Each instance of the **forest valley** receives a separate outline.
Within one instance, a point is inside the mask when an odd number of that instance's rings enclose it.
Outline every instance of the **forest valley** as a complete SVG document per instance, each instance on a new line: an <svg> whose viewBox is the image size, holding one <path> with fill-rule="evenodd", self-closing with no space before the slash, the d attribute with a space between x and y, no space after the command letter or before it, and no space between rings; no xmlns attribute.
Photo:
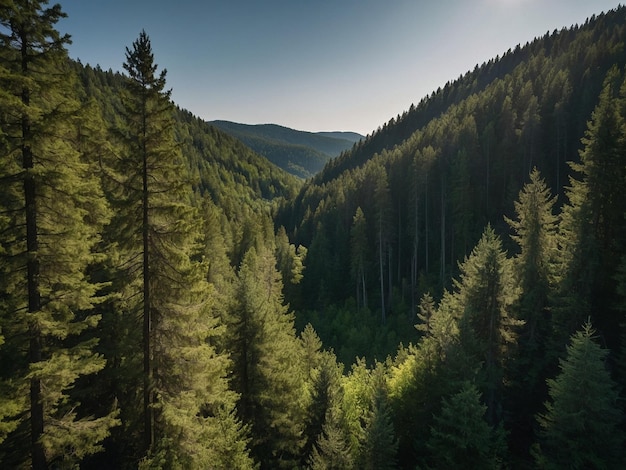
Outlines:
<svg viewBox="0 0 626 470"><path fill-rule="evenodd" d="M626 8L620 7L514 48L444 86L329 162L321 172L304 182L268 162L238 141L174 105L145 31L120 56L123 74L69 60L66 49L69 39L54 28L63 10L44 1L14 0L0 5L0 465L4 468L324 469L457 468L617 468L624 457L626 365Z"/></svg>

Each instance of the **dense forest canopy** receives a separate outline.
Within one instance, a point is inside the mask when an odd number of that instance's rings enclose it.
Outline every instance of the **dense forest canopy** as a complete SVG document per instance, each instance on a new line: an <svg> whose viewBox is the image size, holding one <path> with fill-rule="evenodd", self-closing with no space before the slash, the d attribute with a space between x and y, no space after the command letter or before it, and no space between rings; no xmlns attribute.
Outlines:
<svg viewBox="0 0 626 470"><path fill-rule="evenodd" d="M145 30L120 55L120 73L71 61L65 48L70 38L55 30L63 10L44 1L14 0L0 4L0 462L3 468L314 468L615 468L624 460L626 317L626 7L597 15L582 25L551 32L488 62L443 87L336 158L309 181L301 181L172 102L166 77Z"/></svg>

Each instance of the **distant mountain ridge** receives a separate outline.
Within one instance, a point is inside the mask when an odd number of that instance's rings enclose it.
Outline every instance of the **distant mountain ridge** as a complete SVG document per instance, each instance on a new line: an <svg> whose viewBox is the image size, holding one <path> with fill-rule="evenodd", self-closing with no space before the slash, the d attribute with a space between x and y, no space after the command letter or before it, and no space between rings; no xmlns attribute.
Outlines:
<svg viewBox="0 0 626 470"><path fill-rule="evenodd" d="M302 178L308 178L319 172L329 160L352 148L355 143L361 140L363 136L354 132L313 132L301 131L274 124L249 125L227 121L216 120L208 123L238 139L257 153L264 156L273 163L292 174Z"/></svg>

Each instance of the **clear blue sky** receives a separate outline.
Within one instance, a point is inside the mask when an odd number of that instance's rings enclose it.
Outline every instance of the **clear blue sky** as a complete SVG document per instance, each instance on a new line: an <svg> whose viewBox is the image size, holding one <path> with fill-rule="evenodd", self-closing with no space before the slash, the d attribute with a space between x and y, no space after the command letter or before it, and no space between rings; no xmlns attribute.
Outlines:
<svg viewBox="0 0 626 470"><path fill-rule="evenodd" d="M240 0L58 0L69 17L59 22L58 29L72 35L73 43L69 48L70 56L105 69L122 70L126 49L144 28L151 39L156 62L167 70L168 87L173 89L173 101L206 120L222 119L251 124L274 123L308 131L345 130L368 134L440 86L499 54L553 30L584 22L588 16L616 7L619 0Z"/></svg>

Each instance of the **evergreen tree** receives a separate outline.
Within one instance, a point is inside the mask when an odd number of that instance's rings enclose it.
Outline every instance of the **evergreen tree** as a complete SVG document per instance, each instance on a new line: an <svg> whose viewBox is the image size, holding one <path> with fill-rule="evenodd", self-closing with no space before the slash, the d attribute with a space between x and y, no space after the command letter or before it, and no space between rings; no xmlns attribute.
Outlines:
<svg viewBox="0 0 626 470"><path fill-rule="evenodd" d="M97 417L87 415L73 389L80 377L93 374L104 367L104 358L92 352L98 339L88 338L87 331L96 326L101 316L92 310L103 300L98 296L101 285L91 282L87 271L100 257L95 251L102 227L110 217L100 186L91 172L90 161L73 145L72 138L77 126L78 103L71 96L74 77L69 67L65 47L70 38L55 31L55 24L65 16L59 4L48 8L45 1L13 1L0 5L0 89L2 139L0 143L0 224L2 231L0 298L0 327L6 341L0 350L1 375L0 386L4 392L0 414L5 421L0 427L3 437L12 430L0 451L4 466L15 467L26 464L35 469L75 465L86 456L100 450L102 441L117 422L111 403L105 414Z"/></svg>
<svg viewBox="0 0 626 470"><path fill-rule="evenodd" d="M593 112L582 140L584 147L580 153L581 162L570 166L579 175L570 178L570 186L567 190L568 203L563 207L562 218L559 228L559 290L555 298L555 330L561 334L555 341L557 350L583 321L594 312L596 325L605 333L610 344L616 344L619 321L614 311L615 301L615 276L620 260L626 249L620 235L626 230L626 204L622 195L626 189L626 175L623 162L624 144L624 117L622 108L626 99L618 93L621 79L618 69L614 67L607 73L598 103ZM626 90L626 84L621 89Z"/></svg>
<svg viewBox="0 0 626 470"><path fill-rule="evenodd" d="M501 416L503 374L508 350L516 339L515 329L521 322L512 317L511 308L519 293L514 280L511 263L502 248L502 243L489 225L485 230L481 239L471 253L460 266L460 279L455 281L456 295L463 310L463 316L461 321L462 339L464 346L470 354L474 354L477 360L482 361L485 384L485 399L487 407L487 419L490 424L498 422Z"/></svg>
<svg viewBox="0 0 626 470"><path fill-rule="evenodd" d="M273 253L269 248L261 247L259 252L254 248L248 250L239 269L234 301L228 317L228 340L229 350L234 363L232 382L234 388L240 395L238 410L240 418L250 427L252 440L252 453L263 468L291 468L299 458L302 441L302 401L303 381L301 375L301 350L295 334L293 314L289 313L282 300L282 284Z"/></svg>
<svg viewBox="0 0 626 470"><path fill-rule="evenodd" d="M550 400L545 403L546 411L537 417L541 430L539 444L534 450L537 463L541 468L562 468L566 466L573 469L592 468L618 468L623 458L624 433L619 428L623 415L618 405L618 393L615 385L604 365L609 350L601 348L594 339L594 330L589 322L572 336L565 359L560 360L560 374L554 379L548 379Z"/></svg>
<svg viewBox="0 0 626 470"><path fill-rule="evenodd" d="M347 436L345 421L341 407L343 395L343 390L340 383L341 378L342 366L337 364L333 353L325 353L313 378L312 396L307 415L305 433L308 440L304 448L304 455L308 455L309 466L313 469L347 469L352 467L353 461L352 454Z"/></svg>
<svg viewBox="0 0 626 470"><path fill-rule="evenodd" d="M390 296L385 297L385 267L387 267L389 273L391 273L391 263L387 256L391 257L390 249L391 201L386 168L381 164L377 164L372 170L375 181L375 186L373 195L375 204L375 216L378 251L378 260L381 306L381 323L385 325L387 314L388 306L391 302ZM387 288L391 289L391 279L388 279Z"/></svg>
<svg viewBox="0 0 626 470"><path fill-rule="evenodd" d="M206 280L208 267L197 260L202 249L197 212L190 204L190 182L185 177L187 170L173 138L173 110L169 91L164 91L166 70L157 73L149 37L143 30L130 49L126 49L126 92L123 96L123 114L125 125L118 132L128 151L111 165L118 184L112 196L117 211L112 232L119 246L120 262L117 267L124 286L118 306L131 318L138 312L142 321L142 351L143 435L145 458L141 465L149 467L185 468L210 465L226 469L235 462L244 467L252 465L247 456L244 432L234 414L235 394L229 390L226 376L229 365L227 355L216 350L222 331L216 311L212 306L213 292Z"/></svg>
<svg viewBox="0 0 626 470"><path fill-rule="evenodd" d="M398 447L398 443L395 436L390 406L388 402L386 382L383 365L378 363L372 374L371 385L371 402L369 411L365 421L359 459L359 468L370 470L383 470L396 468L396 455Z"/></svg>
<svg viewBox="0 0 626 470"><path fill-rule="evenodd" d="M501 468L506 449L502 428L493 429L485 420L486 406L480 402L480 394L475 385L465 381L461 390L448 398L444 397L440 413L435 416L427 446L431 453L432 467L440 469L471 468L492 469Z"/></svg>
<svg viewBox="0 0 626 470"><path fill-rule="evenodd" d="M533 423L530 419L538 410L546 394L543 384L548 364L545 347L551 337L550 324L550 307L549 300L552 288L556 250L557 217L553 213L554 200L536 168L530 175L530 182L523 187L515 204L516 220L505 218L507 222L514 230L513 240L519 245L520 252L513 260L514 275L521 290L519 299L515 307L519 318L525 322L521 328L518 343L518 349L512 373L513 381L509 405L512 432L511 441L517 447L521 447L525 453L531 442L523 441L532 435Z"/></svg>

